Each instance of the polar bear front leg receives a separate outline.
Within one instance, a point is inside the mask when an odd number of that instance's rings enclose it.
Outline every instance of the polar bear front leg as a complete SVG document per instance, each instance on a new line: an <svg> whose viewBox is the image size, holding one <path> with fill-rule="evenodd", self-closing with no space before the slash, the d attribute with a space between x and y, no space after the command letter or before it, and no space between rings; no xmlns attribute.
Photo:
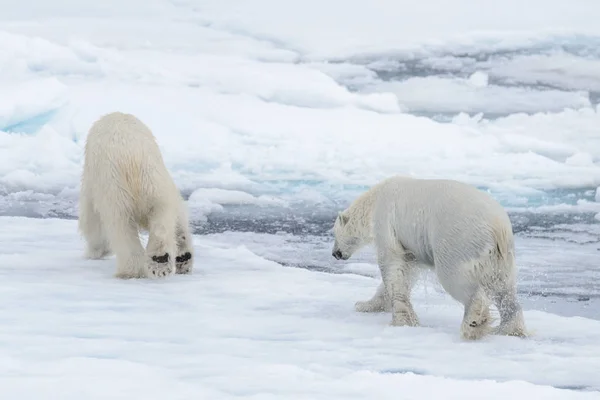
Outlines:
<svg viewBox="0 0 600 400"><path fill-rule="evenodd" d="M412 265L406 261L403 254L396 254L397 252L384 249L378 252L378 263L381 271L383 283L386 293L389 297L391 305L392 319L391 325L396 326L419 326L419 321L411 303L410 296L412 277L411 271Z"/></svg>
<svg viewBox="0 0 600 400"><path fill-rule="evenodd" d="M175 273L175 255L177 250L176 237L176 216L169 207L157 207L149 217L148 225L149 231L149 237L146 249L147 259L147 275L151 278L161 278Z"/></svg>
<svg viewBox="0 0 600 400"><path fill-rule="evenodd" d="M378 287L375 293L372 298L366 301L359 301L355 303L355 310L358 312L371 313L387 311L391 311L391 307L385 293L385 286L383 281Z"/></svg>

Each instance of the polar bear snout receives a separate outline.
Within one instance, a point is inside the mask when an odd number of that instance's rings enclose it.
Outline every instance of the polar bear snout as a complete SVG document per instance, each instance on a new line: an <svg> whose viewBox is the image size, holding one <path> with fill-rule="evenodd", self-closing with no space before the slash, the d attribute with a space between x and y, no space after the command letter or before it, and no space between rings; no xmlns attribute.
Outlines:
<svg viewBox="0 0 600 400"><path fill-rule="evenodd" d="M337 249L339 250L335 250L332 252L332 256L336 259L339 260L343 258L343 254L342 254L341 250Z"/></svg>
<svg viewBox="0 0 600 400"><path fill-rule="evenodd" d="M332 255L335 259L340 260L348 260L351 256L352 253L350 252L345 252L347 253L342 252L342 250L336 247L335 246L332 252Z"/></svg>

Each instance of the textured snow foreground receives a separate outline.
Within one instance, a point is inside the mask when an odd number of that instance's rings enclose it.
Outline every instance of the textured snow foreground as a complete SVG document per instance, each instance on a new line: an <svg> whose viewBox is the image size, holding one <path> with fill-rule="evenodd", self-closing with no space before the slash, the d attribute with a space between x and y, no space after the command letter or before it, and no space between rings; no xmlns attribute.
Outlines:
<svg viewBox="0 0 600 400"><path fill-rule="evenodd" d="M212 399L431 399L498 399L513 398L574 399L600 398L599 394L585 390L600 390L600 321L563 317L528 310L525 317L537 336L528 340L495 336L478 343L463 343L456 332L462 309L445 295L417 288L415 304L424 326L419 328L390 328L387 314L364 315L353 311L354 301L370 297L378 284L376 279L354 275L337 275L284 267L259 257L243 247L220 244L204 237L196 237L197 269L192 276L176 276L163 281L114 279L114 258L102 261L83 261L75 221L2 217L1 223L0 284L0 395L6 399Z"/></svg>

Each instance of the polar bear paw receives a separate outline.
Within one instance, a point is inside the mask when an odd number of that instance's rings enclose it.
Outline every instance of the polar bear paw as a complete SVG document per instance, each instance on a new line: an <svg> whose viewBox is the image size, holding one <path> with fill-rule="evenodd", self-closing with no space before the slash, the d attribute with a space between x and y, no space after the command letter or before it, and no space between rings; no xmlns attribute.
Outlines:
<svg viewBox="0 0 600 400"><path fill-rule="evenodd" d="M370 300L365 301L357 301L355 304L355 311L363 313L374 313L383 312L384 310L383 302L375 300L376 301Z"/></svg>
<svg viewBox="0 0 600 400"><path fill-rule="evenodd" d="M515 337L526 338L531 336L531 332L529 332L526 328L521 314L507 322L505 321L500 323L500 325L493 330L493 334L500 335L511 336Z"/></svg>
<svg viewBox="0 0 600 400"><path fill-rule="evenodd" d="M465 318L461 326L461 334L464 339L470 341L476 341L492 333L494 329L490 326L494 321L489 312L489 308L484 308L476 314L472 313Z"/></svg>
<svg viewBox="0 0 600 400"><path fill-rule="evenodd" d="M148 276L152 278L160 278L165 277L174 273L175 271L174 264L169 254L165 253L162 255L155 255L151 256L150 260L147 266L148 272Z"/></svg>
<svg viewBox="0 0 600 400"><path fill-rule="evenodd" d="M400 327L406 326L409 327L419 327L420 323L418 318L414 311L403 311L401 312L396 312L392 314L392 320L390 326Z"/></svg>
<svg viewBox="0 0 600 400"><path fill-rule="evenodd" d="M186 252L176 257L176 273L179 274L189 274L192 270L193 266L192 255L190 252Z"/></svg>
<svg viewBox="0 0 600 400"><path fill-rule="evenodd" d="M88 247L86 250L85 257L89 259L96 260L104 259L112 254L111 250L107 247L103 246L99 246L97 247Z"/></svg>

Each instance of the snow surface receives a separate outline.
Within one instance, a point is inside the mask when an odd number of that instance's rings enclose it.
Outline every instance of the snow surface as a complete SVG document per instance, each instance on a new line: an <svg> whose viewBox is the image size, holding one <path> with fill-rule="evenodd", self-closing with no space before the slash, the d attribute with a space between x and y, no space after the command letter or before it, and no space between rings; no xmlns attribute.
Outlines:
<svg viewBox="0 0 600 400"><path fill-rule="evenodd" d="M145 0L89 2L66 0L0 1L0 281L0 322L0 398L209 398L298 399L375 398L598 398L600 275L597 269L600 231L600 3L595 0L477 0L303 0ZM368 186L394 173L462 180L489 191L510 211L517 236L520 296L535 337L527 341L496 337L472 345L457 339L461 309L430 281L417 291L415 304L426 326L418 329L389 328L387 315L362 315L351 311L354 302L371 296L379 276L369 249L348 262L334 262L330 256L333 215ZM84 146L88 128L102 114L117 110L134 113L153 129L167 165L189 204L199 257L195 274L159 282L123 282L113 279L114 259L98 262L81 260L83 244L77 237L75 219Z"/></svg>
<svg viewBox="0 0 600 400"><path fill-rule="evenodd" d="M353 274L338 275L285 267L257 255L242 245L221 243L206 237L194 237L198 260L195 274L158 281L114 280L115 260L83 261L75 221L5 217L0 227L0 281L0 322L0 392L3 398L118 399L132 398L219 399L249 398L256 399L414 399L433 398L466 399L542 398L547 399L599 399L600 381L600 321L576 317L566 318L539 311L526 311L525 316L536 337L529 340L494 336L476 344L463 342L457 333L463 310L442 293L422 285L415 291L415 306L424 326L420 328L390 328L388 314L355 314L353 302L373 295L379 280Z"/></svg>

